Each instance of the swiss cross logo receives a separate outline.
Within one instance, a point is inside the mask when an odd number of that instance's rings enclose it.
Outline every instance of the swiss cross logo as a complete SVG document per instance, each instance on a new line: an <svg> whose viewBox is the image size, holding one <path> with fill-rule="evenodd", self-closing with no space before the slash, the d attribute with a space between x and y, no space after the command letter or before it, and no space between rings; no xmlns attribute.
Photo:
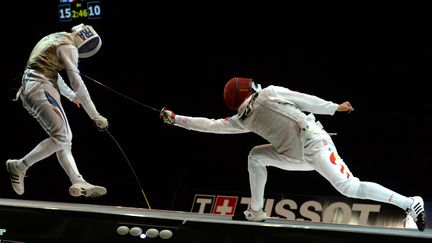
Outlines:
<svg viewBox="0 0 432 243"><path fill-rule="evenodd" d="M234 196L217 196L215 202L213 209L213 214L228 215L233 215L235 212L236 204L237 206L238 197Z"/></svg>

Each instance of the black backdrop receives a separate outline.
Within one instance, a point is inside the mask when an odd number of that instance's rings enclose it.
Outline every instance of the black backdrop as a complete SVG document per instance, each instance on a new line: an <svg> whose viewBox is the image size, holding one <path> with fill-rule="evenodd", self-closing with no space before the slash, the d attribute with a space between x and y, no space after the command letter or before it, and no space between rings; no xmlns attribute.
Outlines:
<svg viewBox="0 0 432 243"><path fill-rule="evenodd" d="M331 30L320 21L304 26L287 18L265 18L258 14L232 18L236 11L228 9L211 13L204 11L181 11L174 6L148 6L144 4L103 1L101 20L85 21L96 29L103 39L103 46L95 57L80 60L80 71L117 91L148 106L158 109L166 106L178 114L223 118L233 114L223 105L222 92L225 82L234 75L251 77L264 86L271 84L280 85L337 102L350 101L356 110L352 113L318 117L328 131L339 134L333 137L340 154L355 175L361 179L379 183L405 195L422 195L427 201L431 196L429 188L430 146L430 128L432 105L428 88L430 79L431 48L419 33L397 23L381 22L366 26L361 23L340 23ZM84 79L99 112L109 119L111 132L124 151L132 165L153 208L169 209L177 191L198 189L248 192L247 155L252 146L266 142L254 134L232 135L220 135L199 133L163 124L157 112L109 90L88 79ZM146 207L143 197L125 158L109 135L97 130L82 109L77 109L64 98L63 102L74 133L73 152L80 171L89 182L106 186L109 192L105 197L93 200L69 197L67 190L70 182L53 156L37 164L28 171L25 194L20 197L13 193L5 169L0 169L0 197ZM3 16L2 107L3 147L0 160L22 157L46 136L35 120L28 115L19 102L13 102L9 99L20 82L14 79L22 72L33 45L43 36L51 32L69 30L76 22L58 22L57 17L57 1L24 2L12 3ZM289 172L269 168L268 193L339 195L324 179L314 172Z"/></svg>

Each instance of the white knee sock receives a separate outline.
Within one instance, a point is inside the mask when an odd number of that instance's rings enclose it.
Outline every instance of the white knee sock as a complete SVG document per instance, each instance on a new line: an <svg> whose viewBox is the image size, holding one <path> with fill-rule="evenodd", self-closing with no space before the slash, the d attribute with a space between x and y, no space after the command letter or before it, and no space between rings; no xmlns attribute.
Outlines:
<svg viewBox="0 0 432 243"><path fill-rule="evenodd" d="M48 157L60 149L60 146L54 142L51 138L47 138L39 143L37 146L21 159L17 166L18 169L24 172L30 167L37 162Z"/></svg>
<svg viewBox="0 0 432 243"><path fill-rule="evenodd" d="M84 180L79 172L75 161L70 149L64 149L66 150L61 150L56 153L57 157L58 160L64 170L68 176L72 184L79 182L84 182Z"/></svg>

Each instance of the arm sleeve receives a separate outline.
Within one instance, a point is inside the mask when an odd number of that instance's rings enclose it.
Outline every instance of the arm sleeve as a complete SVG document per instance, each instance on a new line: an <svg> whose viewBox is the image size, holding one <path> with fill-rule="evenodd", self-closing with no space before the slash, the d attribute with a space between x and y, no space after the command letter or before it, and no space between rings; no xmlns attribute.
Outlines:
<svg viewBox="0 0 432 243"><path fill-rule="evenodd" d="M61 94L71 101L73 101L76 97L76 96L72 89L66 84L64 80L61 76L62 75L58 74L58 78L57 83Z"/></svg>
<svg viewBox="0 0 432 243"><path fill-rule="evenodd" d="M78 67L78 51L76 47L72 45L62 45L57 48L57 53L59 57L63 62L65 66L65 69L69 79L72 88L75 93L76 97L79 99L82 106L91 119L93 119L99 115L99 114L91 98L87 88L80 75Z"/></svg>
<svg viewBox="0 0 432 243"><path fill-rule="evenodd" d="M225 119L212 119L201 117L193 117L178 115L176 115L174 125L182 127L191 130L202 132L222 134L232 134L245 133L249 132L241 123L236 115Z"/></svg>
<svg viewBox="0 0 432 243"><path fill-rule="evenodd" d="M277 86L272 86L274 93L274 97L270 98L279 101L283 102L285 101L289 103L294 103L300 110L309 112L317 114L321 114L334 115L339 105L330 101L325 100L316 96L290 90L286 88Z"/></svg>

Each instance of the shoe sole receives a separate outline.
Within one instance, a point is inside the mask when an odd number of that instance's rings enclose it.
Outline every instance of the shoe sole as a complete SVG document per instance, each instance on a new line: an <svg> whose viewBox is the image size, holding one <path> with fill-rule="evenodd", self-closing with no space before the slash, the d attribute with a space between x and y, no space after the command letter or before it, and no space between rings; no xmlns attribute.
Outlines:
<svg viewBox="0 0 432 243"><path fill-rule="evenodd" d="M252 219L245 218L249 221L254 222L262 222L266 221L267 217L264 218Z"/></svg>
<svg viewBox="0 0 432 243"><path fill-rule="evenodd" d="M69 190L70 196L77 197L81 196L90 197L98 197L102 196L106 194L106 189L101 187L97 187L88 189L84 189L73 187L69 188Z"/></svg>
<svg viewBox="0 0 432 243"><path fill-rule="evenodd" d="M415 222L417 226L418 230L423 231L426 229L426 215L424 211L420 213L415 220Z"/></svg>
<svg viewBox="0 0 432 243"><path fill-rule="evenodd" d="M246 214L246 212L243 213L245 217L248 221L257 222L263 222L267 219L267 215L265 214L260 214L257 216L252 216L248 217Z"/></svg>

